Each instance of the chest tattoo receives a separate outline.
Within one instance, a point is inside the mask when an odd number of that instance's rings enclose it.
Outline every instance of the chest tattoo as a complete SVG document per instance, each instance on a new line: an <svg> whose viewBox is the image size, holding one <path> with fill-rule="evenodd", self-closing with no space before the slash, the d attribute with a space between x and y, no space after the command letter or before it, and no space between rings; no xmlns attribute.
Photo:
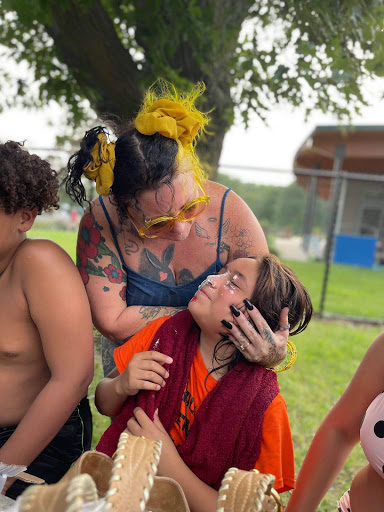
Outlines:
<svg viewBox="0 0 384 512"><path fill-rule="evenodd" d="M139 273L154 280L167 284L174 285L175 283L175 278L172 271L169 266L173 258L174 254L175 244L173 243L168 246L164 251L160 260L154 253L147 249L142 249L139 267Z"/></svg>

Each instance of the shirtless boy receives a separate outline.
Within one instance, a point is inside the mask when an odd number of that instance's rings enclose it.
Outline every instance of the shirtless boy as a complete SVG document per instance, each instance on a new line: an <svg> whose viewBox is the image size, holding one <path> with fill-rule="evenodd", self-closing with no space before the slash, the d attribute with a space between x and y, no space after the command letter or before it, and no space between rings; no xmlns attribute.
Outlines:
<svg viewBox="0 0 384 512"><path fill-rule="evenodd" d="M91 317L87 296L77 270L70 257L52 241L27 239L26 233L33 225L36 215L58 207L58 180L50 165L35 155L31 155L15 142L0 144L0 402L0 462L28 466L28 473L41 477L49 483L56 482L90 444L92 421L86 394L93 375L93 338ZM22 492L27 484L9 477L2 492L13 499Z"/></svg>

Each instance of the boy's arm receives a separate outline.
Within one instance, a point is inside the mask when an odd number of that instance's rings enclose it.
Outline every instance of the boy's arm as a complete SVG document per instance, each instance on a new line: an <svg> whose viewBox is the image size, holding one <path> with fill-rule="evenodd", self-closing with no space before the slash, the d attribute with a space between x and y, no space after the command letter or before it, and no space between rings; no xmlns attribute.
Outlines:
<svg viewBox="0 0 384 512"><path fill-rule="evenodd" d="M68 255L54 243L44 240L29 243L20 266L23 290L27 300L31 317L36 326L40 336L45 359L51 372L51 378L34 400L26 414L11 437L0 450L0 461L9 464L29 465L42 451L59 431L86 392L93 375L93 333L89 305L85 291L75 266Z"/></svg>

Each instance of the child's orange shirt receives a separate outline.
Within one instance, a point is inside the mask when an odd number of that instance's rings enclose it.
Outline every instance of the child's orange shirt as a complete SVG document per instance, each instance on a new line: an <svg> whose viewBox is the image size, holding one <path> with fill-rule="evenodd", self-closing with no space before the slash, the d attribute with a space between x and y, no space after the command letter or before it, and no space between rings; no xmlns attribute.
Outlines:
<svg viewBox="0 0 384 512"><path fill-rule="evenodd" d="M262 440L260 453L254 467L262 473L270 473L276 476L275 489L282 493L295 487L294 462L293 445L286 404L282 396L278 394L267 409L264 418ZM207 371L198 348L192 364L190 374L182 400L179 416L170 434L176 446L183 444L193 423L195 415L201 403L217 382ZM163 317L152 322L139 332L123 345L114 350L114 357L119 373L123 372L133 355L140 352L149 350L151 343L156 332L168 317Z"/></svg>

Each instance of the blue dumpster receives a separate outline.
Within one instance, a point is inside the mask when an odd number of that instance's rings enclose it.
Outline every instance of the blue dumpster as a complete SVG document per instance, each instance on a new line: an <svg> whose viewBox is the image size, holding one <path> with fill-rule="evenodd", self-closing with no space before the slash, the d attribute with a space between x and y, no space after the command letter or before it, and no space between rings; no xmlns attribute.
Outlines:
<svg viewBox="0 0 384 512"><path fill-rule="evenodd" d="M376 237L357 235L338 234L336 236L333 262L336 263L372 268L375 262L375 254L377 241Z"/></svg>

